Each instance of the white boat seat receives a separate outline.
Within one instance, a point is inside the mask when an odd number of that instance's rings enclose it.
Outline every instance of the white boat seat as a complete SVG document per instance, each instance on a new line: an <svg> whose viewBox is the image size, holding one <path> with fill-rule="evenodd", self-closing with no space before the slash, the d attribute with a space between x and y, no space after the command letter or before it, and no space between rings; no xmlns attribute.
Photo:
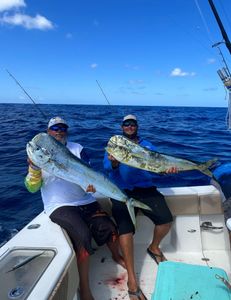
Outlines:
<svg viewBox="0 0 231 300"><path fill-rule="evenodd" d="M164 196L171 211L174 216L181 215L198 215L223 214L223 211L221 203L220 193L215 187L210 185L211 186L188 187L162 188L158 189ZM101 195L96 194L96 198L105 210L111 215L111 203L109 199Z"/></svg>

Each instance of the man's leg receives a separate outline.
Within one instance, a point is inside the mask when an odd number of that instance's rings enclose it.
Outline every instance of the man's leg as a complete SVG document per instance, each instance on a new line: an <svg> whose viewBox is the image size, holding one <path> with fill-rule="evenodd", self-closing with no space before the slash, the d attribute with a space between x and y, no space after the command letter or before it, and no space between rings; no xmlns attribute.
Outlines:
<svg viewBox="0 0 231 300"><path fill-rule="evenodd" d="M126 233L128 234L124 234L120 235L119 239L122 252L127 271L128 279L128 281L127 286L128 284L129 298L131 299L138 300L136 299L145 300L147 299L140 289L139 286L135 272L134 263L134 248L133 233ZM133 295L136 294L138 295Z"/></svg>
<svg viewBox="0 0 231 300"><path fill-rule="evenodd" d="M154 229L154 230L152 243L150 244L149 249L152 253L160 255L156 257L158 263L159 262L166 260L167 259L163 256L161 257L162 252L161 251L159 247L160 243L165 236L166 236L169 231L171 227L171 223L166 223L168 224L156 225Z"/></svg>
<svg viewBox="0 0 231 300"><path fill-rule="evenodd" d="M151 257L158 263L162 261L166 260L161 251L159 247L160 244L163 239L168 233L171 227L173 219L172 215L168 207L164 197L155 187L151 188L147 188L143 190L143 194L142 201L151 208L152 211L142 210L145 215L152 220L155 225L156 223L153 233L153 238L151 243L147 250ZM139 193L142 193L142 190L140 189Z"/></svg>
<svg viewBox="0 0 231 300"><path fill-rule="evenodd" d="M89 261L90 256L93 252L93 249L91 247L91 235L88 227L82 217L80 208L78 207L65 206L59 208L53 212L50 216L51 220L59 225L64 229L65 229L71 240L76 253L78 271L79 273L79 284L80 300L94 300L90 290L89 279Z"/></svg>
<svg viewBox="0 0 231 300"><path fill-rule="evenodd" d="M119 239L121 248L125 263L128 275L128 288L131 290L137 290L137 280L135 275L134 262L134 255L133 238L133 234L131 233L126 234L120 235Z"/></svg>
<svg viewBox="0 0 231 300"><path fill-rule="evenodd" d="M89 278L89 254L85 251L87 250L82 250L81 253L76 253L77 259L77 264L79 275L79 286L80 300L94 300L90 289Z"/></svg>
<svg viewBox="0 0 231 300"><path fill-rule="evenodd" d="M110 250L112 254L112 258L116 263L120 265L124 268L126 268L125 262L123 257L121 255L119 250L119 246L118 237L115 237L115 240L110 240L107 244L107 245Z"/></svg>
<svg viewBox="0 0 231 300"><path fill-rule="evenodd" d="M115 220L118 227L119 235L119 241L124 261L127 270L128 280L128 291L132 293L132 292L138 294L139 298L135 295L129 294L130 299L135 300L139 299L144 300L146 299L139 287L135 272L134 261L134 248L133 241L134 227L129 214L127 208L125 204L115 200L112 200L112 214Z"/></svg>

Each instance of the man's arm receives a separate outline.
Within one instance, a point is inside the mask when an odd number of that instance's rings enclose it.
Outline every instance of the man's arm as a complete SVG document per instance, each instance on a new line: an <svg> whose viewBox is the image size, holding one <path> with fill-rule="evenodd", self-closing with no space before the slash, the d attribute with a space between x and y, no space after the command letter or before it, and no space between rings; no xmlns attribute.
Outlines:
<svg viewBox="0 0 231 300"><path fill-rule="evenodd" d="M119 165L119 161L118 161L111 155L106 152L105 153L103 162L104 168L107 172L110 172L114 170L112 169L117 169Z"/></svg>
<svg viewBox="0 0 231 300"><path fill-rule="evenodd" d="M28 169L28 173L24 181L24 183L26 187L29 192L34 193L38 191L41 188L42 184L42 174L41 169L36 166L28 159L29 166Z"/></svg>

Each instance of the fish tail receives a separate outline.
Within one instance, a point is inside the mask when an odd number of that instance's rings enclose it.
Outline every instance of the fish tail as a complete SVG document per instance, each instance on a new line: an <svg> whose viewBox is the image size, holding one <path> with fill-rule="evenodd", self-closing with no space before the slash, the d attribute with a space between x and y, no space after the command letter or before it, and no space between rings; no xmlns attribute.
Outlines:
<svg viewBox="0 0 231 300"><path fill-rule="evenodd" d="M135 214L134 207L143 208L141 209L151 210L151 208L145 204L133 198L131 198L127 200L126 203L128 210L130 216L134 226L136 229L136 219Z"/></svg>
<svg viewBox="0 0 231 300"><path fill-rule="evenodd" d="M133 205L134 207L143 208L141 209L151 210L151 208L147 205L143 203L142 202L137 200L133 198L130 198L129 200Z"/></svg>
<svg viewBox="0 0 231 300"><path fill-rule="evenodd" d="M216 157L215 159L213 159L199 165L198 166L198 170L202 172L204 174L210 177L213 177L213 175L211 171L210 172L209 168L212 167L217 161Z"/></svg>
<svg viewBox="0 0 231 300"><path fill-rule="evenodd" d="M126 205L128 209L128 211L134 226L136 229L136 219L135 215L134 206L132 202L131 200L130 202L130 199L126 201Z"/></svg>

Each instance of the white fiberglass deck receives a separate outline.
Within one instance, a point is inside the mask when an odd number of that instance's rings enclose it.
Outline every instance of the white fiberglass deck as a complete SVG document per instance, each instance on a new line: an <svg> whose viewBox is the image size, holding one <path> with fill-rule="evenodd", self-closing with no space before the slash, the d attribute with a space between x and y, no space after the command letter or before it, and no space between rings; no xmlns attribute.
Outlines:
<svg viewBox="0 0 231 300"><path fill-rule="evenodd" d="M199 229L194 226L198 221L198 216L187 216L187 219L177 217L176 221L171 231L162 244L162 249L166 257L171 261L202 265L212 267L218 267L224 269L230 278L231 273L229 241L227 233L222 230L215 232L207 231L202 233L203 238L200 237L200 230L195 232L190 231ZM91 262L91 285L95 300L128 300L127 287L127 273L122 267L115 264L111 257L109 250L105 247L100 247L92 257ZM142 216L138 216L138 224L137 232L135 236L135 266L140 285L147 298L150 299L153 292L158 268L156 264L146 252L146 250L151 240L152 224L148 219ZM213 224L220 225L220 216L215 216ZM198 247L202 246L208 250L202 250ZM213 245L213 249L209 249L209 245ZM209 259L206 264L205 258ZM176 238L176 229L178 236ZM182 237L185 241L181 241ZM204 239L204 245L202 245Z"/></svg>
<svg viewBox="0 0 231 300"><path fill-rule="evenodd" d="M231 280L230 244L227 230L224 223L224 218L218 190L211 186L201 187L171 188L161 190L165 197L174 216L174 220L172 228L161 244L161 248L167 259L176 262L182 262L220 268L224 269ZM75 255L65 234L58 225L52 223L46 214L41 213L0 249L0 264L8 259L13 267L16 263L7 258L10 252L18 249L25 251L40 251L48 250L55 254L50 263L39 276L33 286L29 287L16 275L24 271L29 276L30 272L35 273L40 269L39 259L35 259L15 271L16 282L10 280L9 288L0 280L0 289L5 295L3 299L8 299L8 293L20 285L26 292L30 288L28 299L23 296L19 299L38 300L79 300L77 292L79 281ZM90 270L91 286L95 300L128 300L127 287L127 274L125 270L111 259L111 255L106 246L98 248L91 258ZM137 215L137 228L135 236L135 267L141 288L149 300L154 290L158 267L146 252L147 248L152 240L153 226L152 222L142 215ZM106 210L110 210L110 202L104 198L99 200ZM215 229L206 229L202 224L208 224L209 221ZM0 268L0 276L6 276Z"/></svg>

